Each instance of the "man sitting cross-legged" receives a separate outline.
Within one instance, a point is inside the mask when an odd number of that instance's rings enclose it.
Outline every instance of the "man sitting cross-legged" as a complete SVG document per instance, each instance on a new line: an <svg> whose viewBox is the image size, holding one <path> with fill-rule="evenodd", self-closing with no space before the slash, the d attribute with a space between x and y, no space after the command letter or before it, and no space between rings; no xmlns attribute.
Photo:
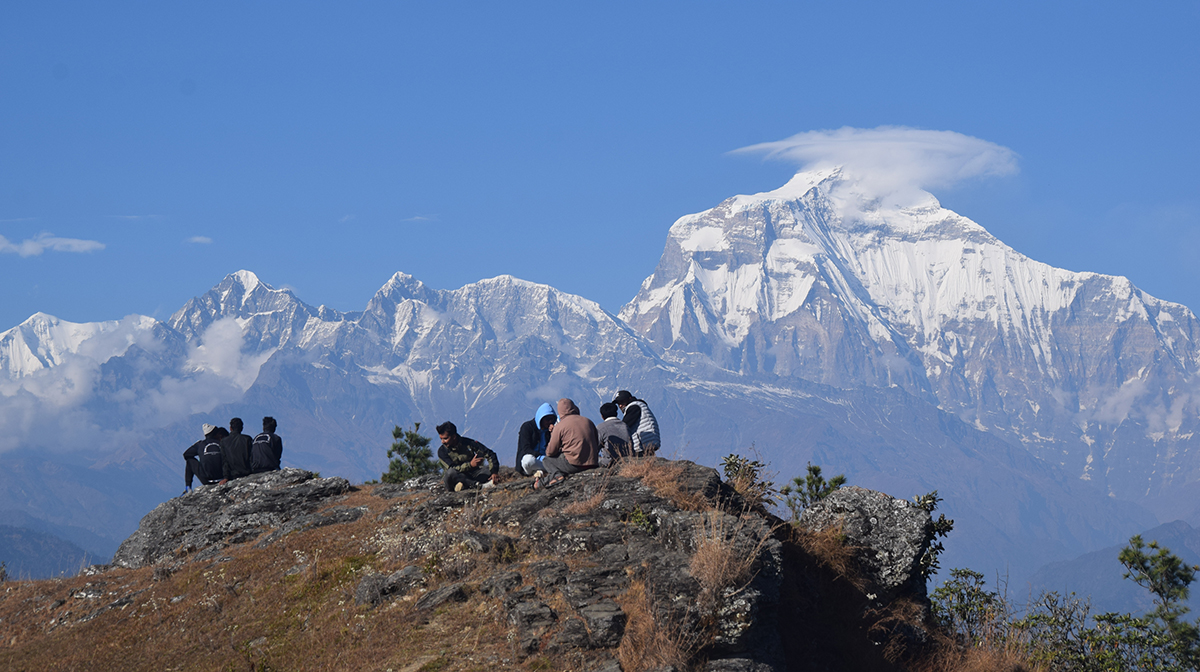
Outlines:
<svg viewBox="0 0 1200 672"><path fill-rule="evenodd" d="M437 431L441 440L441 445L438 450L438 458L445 470L443 482L447 489L455 491L482 486L489 487L495 484L499 467L497 457L493 451L477 441L459 435L456 426L448 421L437 426Z"/></svg>

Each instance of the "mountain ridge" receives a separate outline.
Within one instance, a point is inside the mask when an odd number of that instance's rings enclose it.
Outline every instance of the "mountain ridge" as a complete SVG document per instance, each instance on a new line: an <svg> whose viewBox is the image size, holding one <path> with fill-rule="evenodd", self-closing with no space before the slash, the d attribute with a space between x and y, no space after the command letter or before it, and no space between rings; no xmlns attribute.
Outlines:
<svg viewBox="0 0 1200 672"><path fill-rule="evenodd" d="M14 378L29 398L46 400L37 410L0 398L0 413L59 422L10 453L30 473L49 463L36 450L78 445L84 435L94 455L89 467L122 484L141 478L147 505L175 493L181 450L195 440L200 422L273 414L286 438L285 463L358 479L378 476L393 426L453 419L468 434L508 454L520 425L540 402L570 395L588 414L622 388L649 399L670 442L666 449L709 464L753 447L787 479L812 461L868 487L912 496L939 489L967 547L949 550L947 562L990 569L1007 558L1023 572L1103 546L1155 522L1141 504L1160 512L1187 500L1193 452L1186 440L1164 433L1165 456L1146 455L1144 438L1133 442L1138 452L1106 446L1149 431L1149 424L1120 423L1106 436L1093 429L1096 457L1079 448L1077 418L1008 380L1030 368L1035 382L1057 374L1020 347L1033 341L968 319L945 342L956 348L936 374L897 316L913 314L874 303L871 275L859 280L856 250L890 243L883 229L924 245L935 235L959 235L960 270L983 267L960 250L995 239L976 223L939 208L932 196L905 210L878 198L865 203L878 225L857 220L828 176L799 176L767 200L741 196L675 222L659 266L618 316L587 299L503 274L452 290L433 289L403 271L393 275L357 313L312 306L246 271L235 272L147 332L156 334L102 360L91 358L73 380L92 397L57 396L51 380L67 379L72 367L58 366ZM1164 345L1136 310L1125 341L1067 372L1112 395L1109 365L1127 349L1142 359L1163 359ZM1077 295L1067 313L1035 316L1052 332L1108 343ZM1107 478L1125 459L1137 462L1136 476L1167 466L1159 492L1137 492L1129 480ZM1146 386L1190 381L1192 361L1185 356L1151 371ZM57 524L86 523L81 509L53 511ZM813 240L798 223L829 219ZM1180 306L1178 322L1195 323L1190 311ZM1130 282L1126 302L1141 296ZM1013 399L1033 400L1017 413ZM113 508L106 520L130 517ZM1190 344L1190 330L1171 337Z"/></svg>

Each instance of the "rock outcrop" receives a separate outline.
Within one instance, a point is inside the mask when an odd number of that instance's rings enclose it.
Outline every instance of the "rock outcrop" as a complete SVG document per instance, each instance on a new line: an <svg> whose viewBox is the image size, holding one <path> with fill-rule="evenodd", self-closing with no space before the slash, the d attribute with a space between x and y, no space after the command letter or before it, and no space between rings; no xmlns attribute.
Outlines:
<svg viewBox="0 0 1200 672"><path fill-rule="evenodd" d="M900 596L925 597L925 581L921 571L921 560L933 537L933 523L929 513L913 503L860 487L846 486L838 489L825 498L805 509L800 518L800 527L816 532L835 529L846 537L846 543L859 550L855 556L868 595L882 602L890 602Z"/></svg>
<svg viewBox="0 0 1200 672"><path fill-rule="evenodd" d="M925 551L928 513L882 494L846 487L804 515L812 532L835 526L847 537L837 548L854 554L856 571L851 576L802 540L813 533L786 524L745 501L711 468L659 459L578 474L554 488L535 490L528 479L515 479L485 490L446 493L433 475L394 485L352 487L345 481L293 469L256 475L171 500L152 511L117 553L112 566L92 568L84 588L62 596L40 593L21 602L57 627L94 621L115 626L152 611L166 633L188 619L186 604L223 615L218 641L230 640L251 663L287 669L301 655L304 666L345 660L346 651L315 650L318 635L286 635L337 622L338 646L395 647L404 660L438 660L466 640L476 663L502 668L537 656L536 669L768 671L823 669L897 669L920 652L920 637L902 635L888 609L889 601L924 602L924 589L912 561ZM376 622L426 633L407 644L393 636L371 641ZM0 637L10 637L15 603L0 596ZM84 614L70 610L70 596L99 602ZM92 652L73 662L103 667L102 653ZM284 625L265 626L280 608Z"/></svg>
<svg viewBox="0 0 1200 672"><path fill-rule="evenodd" d="M327 505L350 490L350 484L343 478L318 478L314 473L298 469L285 469L248 476L220 485L202 487L189 494L164 502L144 517L137 531L122 543L113 557L112 565L135 568L189 556L201 560L213 557L228 546L256 539L266 531L274 531L264 542L290 531L306 528L356 520L363 511L332 508L314 516L312 512Z"/></svg>

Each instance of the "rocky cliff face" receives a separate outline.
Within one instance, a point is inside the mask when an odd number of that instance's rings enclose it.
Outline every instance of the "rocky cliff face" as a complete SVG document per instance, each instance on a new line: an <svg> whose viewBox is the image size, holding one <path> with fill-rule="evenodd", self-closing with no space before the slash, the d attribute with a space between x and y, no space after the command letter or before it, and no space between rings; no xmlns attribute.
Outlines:
<svg viewBox="0 0 1200 672"><path fill-rule="evenodd" d="M793 528L752 508L710 468L662 459L577 475L558 487L535 492L524 478L487 490L446 494L434 476L396 485L350 487L344 480L293 470L256 475L165 502L147 515L108 567L93 568L77 579L29 583L0 593L0 659L8 668L65 667L156 669L186 658L187 664L209 669L234 657L257 669L417 669L435 663L437 669L754 670L895 669L930 653L933 645L925 619L924 585L911 564L927 548L928 513L880 493L853 488L837 495L809 528Z"/></svg>

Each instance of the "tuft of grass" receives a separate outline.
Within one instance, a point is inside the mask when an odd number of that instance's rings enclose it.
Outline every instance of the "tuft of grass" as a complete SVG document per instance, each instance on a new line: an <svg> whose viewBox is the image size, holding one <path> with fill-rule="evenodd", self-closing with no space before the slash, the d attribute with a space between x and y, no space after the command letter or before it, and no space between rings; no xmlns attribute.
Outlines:
<svg viewBox="0 0 1200 672"><path fill-rule="evenodd" d="M705 511L713 505L701 495L684 490L681 485L684 466L656 458L622 459L619 469L618 475L622 477L638 479L651 488L660 496L670 500L682 509L696 511Z"/></svg>
<svg viewBox="0 0 1200 672"><path fill-rule="evenodd" d="M644 581L633 581L627 591L616 599L627 616L625 632L617 651L617 658L624 672L645 672L662 668L689 669L700 647L700 642L693 636L688 636L679 623L665 623L656 614L651 594Z"/></svg>
<svg viewBox="0 0 1200 672"><path fill-rule="evenodd" d="M728 523L734 518L714 510L700 520L696 535L696 549L690 560L689 569L692 576L699 581L705 594L712 600L718 599L726 589L742 590L753 578L752 567L762 547L771 537L765 536L753 550L738 548L737 539L745 521L740 519L735 526Z"/></svg>
<svg viewBox="0 0 1200 672"><path fill-rule="evenodd" d="M812 557L840 577L849 581L854 585L861 587L862 579L854 559L855 548L846 543L846 538L840 525L815 532L793 527L793 533L796 540Z"/></svg>

